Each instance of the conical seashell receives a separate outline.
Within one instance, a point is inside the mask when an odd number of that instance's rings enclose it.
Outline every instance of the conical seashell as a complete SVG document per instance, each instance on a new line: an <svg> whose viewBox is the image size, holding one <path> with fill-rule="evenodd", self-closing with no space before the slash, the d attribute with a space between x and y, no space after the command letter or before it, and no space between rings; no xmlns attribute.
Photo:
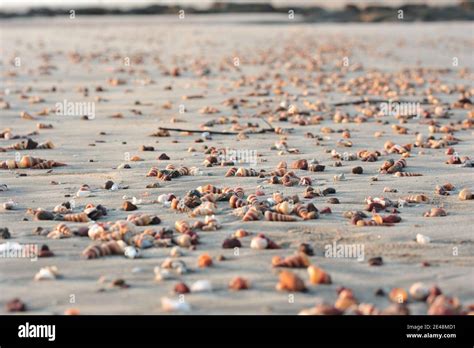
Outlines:
<svg viewBox="0 0 474 348"><path fill-rule="evenodd" d="M38 145L37 146L36 148L39 149L53 149L55 147L53 143L51 141L47 141Z"/></svg>
<svg viewBox="0 0 474 348"><path fill-rule="evenodd" d="M240 177L252 177L257 176L259 175L257 171L251 168L248 169L246 168L241 167L236 171L235 176Z"/></svg>
<svg viewBox="0 0 474 348"><path fill-rule="evenodd" d="M258 204L258 196L255 194L250 194L247 198L247 203L250 205L254 205Z"/></svg>
<svg viewBox="0 0 474 348"><path fill-rule="evenodd" d="M307 268L308 276L309 274L309 279L311 284L331 284L331 277L323 270L322 269L315 266L310 266Z"/></svg>
<svg viewBox="0 0 474 348"><path fill-rule="evenodd" d="M158 168L154 167L152 167L148 172L146 175L148 177L156 177L158 174L158 170L159 172Z"/></svg>
<svg viewBox="0 0 474 348"><path fill-rule="evenodd" d="M266 211L264 215L265 216L265 220L270 221L281 221L292 222L297 221L295 217L288 215L281 214L272 212L270 211Z"/></svg>
<svg viewBox="0 0 474 348"><path fill-rule="evenodd" d="M184 200L176 198L173 198L170 204L170 208L174 210L176 210L180 212L186 212L184 213L190 212L193 210L185 204Z"/></svg>
<svg viewBox="0 0 474 348"><path fill-rule="evenodd" d="M100 244L94 244L89 246L84 250L82 254L84 258L89 259L93 259L109 255L123 255L126 244L122 241L110 241Z"/></svg>
<svg viewBox="0 0 474 348"><path fill-rule="evenodd" d="M127 220L137 226L145 226L153 224L158 224L162 221L156 216L152 216L147 214L132 214L127 217Z"/></svg>
<svg viewBox="0 0 474 348"><path fill-rule="evenodd" d="M233 167L231 168L226 172L225 177L228 177L235 176L237 171L237 168Z"/></svg>
<svg viewBox="0 0 474 348"><path fill-rule="evenodd" d="M197 189L198 192L203 193L220 193L222 192L221 189L218 188L210 184L206 184L208 185L199 186Z"/></svg>
<svg viewBox="0 0 474 348"><path fill-rule="evenodd" d="M251 207L245 214L242 219L244 221L255 221L259 220L261 216L261 212L255 208L253 207Z"/></svg>
<svg viewBox="0 0 474 348"><path fill-rule="evenodd" d="M201 215L211 215L215 214L217 207L214 202L203 202L201 205L194 209L192 213L191 214L193 217Z"/></svg>
<svg viewBox="0 0 474 348"><path fill-rule="evenodd" d="M243 198L245 193L244 194L244 189L240 187L237 187L233 189L234 194L238 197L241 198Z"/></svg>
<svg viewBox="0 0 474 348"><path fill-rule="evenodd" d="M238 208L243 206L247 204L244 200L240 199L238 196L234 195L232 195L229 200L229 204L231 208Z"/></svg>
<svg viewBox="0 0 474 348"><path fill-rule="evenodd" d="M132 244L141 249L151 248L154 244L155 239L152 235L148 234L147 234L145 230L144 232L137 235L133 236L131 240Z"/></svg>
<svg viewBox="0 0 474 348"><path fill-rule="evenodd" d="M64 224L60 224L56 226L55 230L51 231L47 236L47 238L56 239L68 238L72 237L72 232L68 226Z"/></svg>
<svg viewBox="0 0 474 348"><path fill-rule="evenodd" d="M78 213L76 214L67 214L63 216L63 218L65 221L78 222L86 222L90 221L86 213Z"/></svg>
<svg viewBox="0 0 474 348"><path fill-rule="evenodd" d="M34 280L38 281L45 280L53 280L58 278L59 274L58 270L56 266L49 266L41 268L39 272L35 274L34 279Z"/></svg>
<svg viewBox="0 0 474 348"><path fill-rule="evenodd" d="M272 260L272 266L275 267L279 267L300 268L305 268L309 266L310 265L310 261L306 254L300 253L301 254L289 256L285 258L282 258L278 256L273 257Z"/></svg>
<svg viewBox="0 0 474 348"><path fill-rule="evenodd" d="M286 271L282 271L279 275L279 282L276 286L277 290L283 290L291 292L298 291L298 292L302 292L306 290L306 287L303 280L297 276L297 275L292 272Z"/></svg>
<svg viewBox="0 0 474 348"><path fill-rule="evenodd" d="M53 210L54 212L62 214L66 214L71 212L71 209L62 204L58 204Z"/></svg>

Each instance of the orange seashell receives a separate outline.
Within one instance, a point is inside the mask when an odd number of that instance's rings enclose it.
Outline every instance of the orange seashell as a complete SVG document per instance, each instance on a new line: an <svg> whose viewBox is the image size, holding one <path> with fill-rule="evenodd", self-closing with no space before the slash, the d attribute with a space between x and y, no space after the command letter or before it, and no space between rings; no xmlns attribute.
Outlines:
<svg viewBox="0 0 474 348"><path fill-rule="evenodd" d="M229 284L229 289L237 291L249 289L250 286L248 280L245 279L241 277L237 277L233 279L232 279Z"/></svg>
<svg viewBox="0 0 474 348"><path fill-rule="evenodd" d="M203 254L199 256L198 261L198 267L203 268L207 267L212 266L213 263L212 258L209 254Z"/></svg>
<svg viewBox="0 0 474 348"><path fill-rule="evenodd" d="M63 217L65 221L78 222L88 222L89 220L89 219L86 213L79 213L75 214L67 214L63 216Z"/></svg>
<svg viewBox="0 0 474 348"><path fill-rule="evenodd" d="M298 292L302 292L306 291L306 287L303 280L297 276L297 275L292 272L288 271L284 270L286 271L282 271L279 275L279 282L276 286L277 290L283 290L291 292L298 291Z"/></svg>
<svg viewBox="0 0 474 348"><path fill-rule="evenodd" d="M279 256L274 256L272 259L272 266L275 267L279 267L300 268L305 268L309 266L310 264L310 260L305 254L301 253L300 254L286 257L284 259Z"/></svg>
<svg viewBox="0 0 474 348"><path fill-rule="evenodd" d="M331 277L323 270L322 269L312 265L307 268L307 271L309 276L309 280L311 284L331 284L332 282Z"/></svg>
<svg viewBox="0 0 474 348"><path fill-rule="evenodd" d="M93 259L98 258L109 255L123 255L126 244L122 241L110 241L100 244L96 244L88 246L82 253L83 257L87 259Z"/></svg>
<svg viewBox="0 0 474 348"><path fill-rule="evenodd" d="M297 221L295 217L288 215L281 214L272 212L270 211L266 211L264 215L266 220L269 221L279 221L292 222Z"/></svg>
<svg viewBox="0 0 474 348"><path fill-rule="evenodd" d="M402 288L393 288L389 293L389 299L394 302L397 303L401 304L406 302L408 298L408 294L407 291Z"/></svg>
<svg viewBox="0 0 474 348"><path fill-rule="evenodd" d="M237 171L237 168L233 167L231 168L226 172L225 177L228 177L235 176Z"/></svg>
<svg viewBox="0 0 474 348"><path fill-rule="evenodd" d="M239 208L246 205L248 204L243 200L238 197L239 196L233 195L232 195L229 200L229 204L231 208Z"/></svg>
<svg viewBox="0 0 474 348"><path fill-rule="evenodd" d="M69 308L64 311L64 315L80 315L80 313L79 309L75 308Z"/></svg>
<svg viewBox="0 0 474 348"><path fill-rule="evenodd" d="M244 221L254 221L259 220L261 216L261 212L255 208L253 207L251 207L245 214L242 219Z"/></svg>
<svg viewBox="0 0 474 348"><path fill-rule="evenodd" d="M188 222L184 220L179 220L175 222L175 227L178 232L183 233L187 233L191 231L191 228Z"/></svg>

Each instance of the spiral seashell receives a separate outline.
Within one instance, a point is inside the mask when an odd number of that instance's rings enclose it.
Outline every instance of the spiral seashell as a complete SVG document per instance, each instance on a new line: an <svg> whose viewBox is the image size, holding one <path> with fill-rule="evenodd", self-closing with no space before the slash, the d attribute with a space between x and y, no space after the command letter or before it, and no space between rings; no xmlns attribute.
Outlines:
<svg viewBox="0 0 474 348"><path fill-rule="evenodd" d="M152 167L146 175L148 177L155 177L157 176L159 171L158 168L154 167Z"/></svg>
<svg viewBox="0 0 474 348"><path fill-rule="evenodd" d="M88 222L90 221L86 213L78 213L76 214L67 214L63 216L63 218L65 221L78 222Z"/></svg>
<svg viewBox="0 0 474 348"><path fill-rule="evenodd" d="M259 173L255 170L251 168L248 169L246 168L241 167L236 171L235 176L240 177L252 177L259 176Z"/></svg>
<svg viewBox="0 0 474 348"><path fill-rule="evenodd" d="M226 172L225 177L228 177L235 176L237 172L237 168L233 167L231 168Z"/></svg>
<svg viewBox="0 0 474 348"><path fill-rule="evenodd" d="M47 142L42 143L38 145L37 145L36 149L51 149L55 148L54 144L50 141L45 141Z"/></svg>
<svg viewBox="0 0 474 348"><path fill-rule="evenodd" d="M217 202L219 195L211 193L210 193L203 195L201 198L202 201L206 201L214 203Z"/></svg>
<svg viewBox="0 0 474 348"><path fill-rule="evenodd" d="M265 216L265 220L270 221L279 221L292 222L296 221L296 217L295 219L293 216L276 213L270 211L266 211L264 215Z"/></svg>
<svg viewBox="0 0 474 348"><path fill-rule="evenodd" d="M219 194L222 193L221 189L218 188L210 184L206 184L208 185L199 186L197 189L198 192L203 193L215 193Z"/></svg>
<svg viewBox="0 0 474 348"><path fill-rule="evenodd" d="M392 174L402 171L402 169L406 167L406 160L404 159L400 159L394 163L393 166L392 166L386 170L387 173Z"/></svg>
<svg viewBox="0 0 474 348"><path fill-rule="evenodd" d="M416 195L410 195L404 198L408 203L425 203L429 201L429 199L426 195L422 194L418 194Z"/></svg>
<svg viewBox="0 0 474 348"><path fill-rule="evenodd" d="M243 198L245 193L243 188L239 187L237 187L233 189L234 194L238 197L241 198Z"/></svg>
<svg viewBox="0 0 474 348"><path fill-rule="evenodd" d="M188 222L184 220L177 220L175 223L175 227L178 232L182 233L186 233L191 232L191 228Z"/></svg>
<svg viewBox="0 0 474 348"><path fill-rule="evenodd" d="M64 224L60 224L56 226L56 228L47 235L47 238L56 239L70 238L73 235L72 232L68 226Z"/></svg>
<svg viewBox="0 0 474 348"><path fill-rule="evenodd" d="M323 270L322 269L312 265L307 268L307 271L309 276L309 280L311 284L331 284L331 277Z"/></svg>
<svg viewBox="0 0 474 348"><path fill-rule="evenodd" d="M319 216L317 211L308 211L308 209L302 204L298 204L294 206L294 211L296 214L297 215L305 220L313 219L317 219Z"/></svg>
<svg viewBox="0 0 474 348"><path fill-rule="evenodd" d="M312 183L312 181L310 177L302 177L299 182L299 185L302 186L310 186Z"/></svg>
<svg viewBox="0 0 474 348"><path fill-rule="evenodd" d="M90 239L95 240L102 240L103 237L106 232L103 224L94 224L88 228L88 235Z"/></svg>
<svg viewBox="0 0 474 348"><path fill-rule="evenodd" d="M229 204L231 208L239 208L246 205L248 204L246 202L235 195L233 195L229 200Z"/></svg>
<svg viewBox="0 0 474 348"><path fill-rule="evenodd" d="M285 258L279 257L281 256L276 256L272 258L272 266L275 267L301 268L307 268L310 264L310 260L305 254L301 253L297 255L295 255L289 256Z"/></svg>
<svg viewBox="0 0 474 348"><path fill-rule="evenodd" d="M423 176L423 174L419 173L406 172L402 172L398 171L399 172L395 172L394 176L399 177L414 177Z"/></svg>
<svg viewBox="0 0 474 348"><path fill-rule="evenodd" d="M216 213L217 207L215 203L211 202L207 201L209 202L203 202L201 205L194 209L192 213L191 214L193 217L201 215L212 215Z"/></svg>
<svg viewBox="0 0 474 348"><path fill-rule="evenodd" d="M59 213L62 214L66 214L71 212L71 209L62 204L61 204L54 207L53 212Z"/></svg>
<svg viewBox="0 0 474 348"><path fill-rule="evenodd" d="M56 162L52 161L46 161L39 163L31 167L31 169L50 169L56 166Z"/></svg>
<svg viewBox="0 0 474 348"><path fill-rule="evenodd" d="M368 220L366 220L361 219L356 222L356 226L360 227L367 226L379 226L380 224L379 222L372 220L366 221Z"/></svg>
<svg viewBox="0 0 474 348"><path fill-rule="evenodd" d="M260 219L262 213L260 211L253 207L250 207L245 214L242 219L244 221L256 221Z"/></svg>
<svg viewBox="0 0 474 348"><path fill-rule="evenodd" d="M127 220L137 226L144 226L158 224L162 221L156 216L151 216L147 214L132 214L127 217Z"/></svg>
<svg viewBox="0 0 474 348"><path fill-rule="evenodd" d="M276 287L277 290L283 290L291 292L298 291L298 292L302 292L306 291L306 287L303 280L297 276L297 275L292 272L286 271L282 271L279 275L279 282Z"/></svg>
<svg viewBox="0 0 474 348"><path fill-rule="evenodd" d="M173 198L170 205L171 209L181 212L187 213L192 211L192 209L185 205L184 200L176 198Z"/></svg>
<svg viewBox="0 0 474 348"><path fill-rule="evenodd" d="M93 259L102 257L110 255L123 255L126 245L123 241L110 241L100 244L94 244L87 247L82 253L83 257L87 259Z"/></svg>
<svg viewBox="0 0 474 348"><path fill-rule="evenodd" d="M284 176L287 172L287 169L285 168L279 168L275 170L268 173L268 176L275 176L280 177Z"/></svg>
<svg viewBox="0 0 474 348"><path fill-rule="evenodd" d="M258 196L255 194L250 194L247 198L247 203L250 205L258 205Z"/></svg>
<svg viewBox="0 0 474 348"><path fill-rule="evenodd" d="M18 168L18 163L16 161L12 160L7 160L0 163L0 168L5 169L14 169Z"/></svg>
<svg viewBox="0 0 474 348"><path fill-rule="evenodd" d="M277 204L282 202L284 199L284 197L282 193L277 191L278 192L273 193L272 197L273 199Z"/></svg>

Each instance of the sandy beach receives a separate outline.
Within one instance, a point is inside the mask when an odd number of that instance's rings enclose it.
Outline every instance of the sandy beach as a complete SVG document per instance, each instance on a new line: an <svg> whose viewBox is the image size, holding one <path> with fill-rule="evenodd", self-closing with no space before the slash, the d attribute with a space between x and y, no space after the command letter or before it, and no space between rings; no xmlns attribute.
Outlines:
<svg viewBox="0 0 474 348"><path fill-rule="evenodd" d="M454 106L462 93L473 101L473 25L469 22L377 24L277 24L288 19L279 15L213 15L181 18L167 16L16 19L0 21L1 58L0 131L10 127L12 134L54 144L54 149L7 149L26 138L0 139L0 162L27 155L66 164L48 169L0 169L0 182L9 188L0 192L1 202L15 202L11 210L0 208L0 227L8 229L12 237L0 243L46 244L55 256L35 259L5 257L0 259L0 313L7 313L5 305L15 297L26 303L28 314L62 314L73 309L81 314L297 314L320 303L335 304L340 287L351 288L357 303L371 303L381 312L392 305L388 295L392 288L408 289L415 282L438 286L444 294L458 298L465 313L474 303L474 240L472 217L474 200L462 200L457 196L463 188L474 190L473 169L467 165L474 155L472 104ZM62 221L37 220L26 210L39 208L49 211L64 202L73 202L73 213L81 213L87 204L106 206L107 214L96 222L124 220L132 213L156 215L162 220L157 226L137 226L137 230L171 228L177 237L176 220L204 221L205 216L190 217L156 201L161 194L172 194L182 198L189 191L209 183L218 188L243 188L246 198L257 191L263 203L279 190L285 197L297 195L303 204L314 203L320 218L306 220L292 213L297 221L242 221L226 201L217 201L215 215L222 227L214 231L196 230L200 241L194 249L180 248L188 273L171 272L170 279L156 281L154 269L170 257L170 246L141 249L141 258L129 259L117 254L86 261L81 252L95 242L87 236L55 239L33 233L38 226L51 231ZM331 276L331 284L311 284L306 268L272 267L274 256L293 256L303 242L311 246L315 253L306 258ZM343 213L363 210L371 222L372 212L366 210L366 198L383 197L395 203L378 214L401 216L401 221L392 225L356 226ZM345 101L390 98L420 102L422 111L413 118L379 114L380 103L335 106ZM231 167L271 171L283 160L299 179L295 185L269 184L269 176L224 176ZM205 166L205 146L256 154L256 163ZM190 286L198 280L210 281L213 290L183 295L190 311L165 311L160 299L179 300L173 289L180 281ZM404 171L422 176L400 177L379 172L384 161L402 159L402 153L389 152L385 146L388 141L401 147L409 143ZM152 167L163 169L168 165L196 167L199 175L184 175L166 182L146 175ZM307 292L278 291L279 273L284 268L304 280ZM363 246L363 259L325 256L326 246L334 244ZM232 135L171 132L165 137L150 136L161 127L206 131L225 131L248 134ZM310 177L313 189L335 188L335 194L303 198L306 187L297 183L301 177ZM84 102L95 111L87 118L82 115L55 112L58 103L75 107ZM251 241L261 232L282 248L259 250L250 247ZM251 234L241 238L238 250L222 248L223 241L242 228ZM33 280L41 267L56 266L61 277L53 280ZM326 166L323 171L291 169L292 162L304 159ZM427 314L428 306L424 301L407 300L410 314ZM230 291L227 284L237 276L249 281L249 290ZM427 144L452 134L450 146L415 146L417 140ZM355 154L364 150L380 153L376 161L363 161ZM198 267L198 256L208 253L213 259L212 267ZM448 195L435 193L436 185L454 184ZM122 204L135 198L137 211L122 211ZM425 217L424 213L442 207L447 216ZM65 222L72 230L95 224L91 222ZM426 202L407 202L407 196L427 195ZM77 191L86 183L91 195L77 198ZM370 267L368 260L380 256L384 264ZM417 233L431 238L427 245L416 241ZM107 180L119 185L117 191L103 188ZM130 286L124 289L111 284L121 278ZM352 174L355 166L362 166L363 174ZM459 163L445 163L458 154ZM37 128L37 124L53 125L51 129ZM155 151L141 151L142 146L152 146ZM158 160L165 153L170 160ZM331 213L322 213L329 206Z"/></svg>

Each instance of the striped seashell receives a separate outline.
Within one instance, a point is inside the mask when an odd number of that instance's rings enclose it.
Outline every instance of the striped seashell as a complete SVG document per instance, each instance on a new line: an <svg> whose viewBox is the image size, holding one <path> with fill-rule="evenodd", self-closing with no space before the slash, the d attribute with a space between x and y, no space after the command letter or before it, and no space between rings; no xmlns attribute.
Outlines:
<svg viewBox="0 0 474 348"><path fill-rule="evenodd" d="M191 214L193 217L201 215L212 215L216 213L217 207L215 203L211 202L203 202L201 205L194 209L192 213Z"/></svg>
<svg viewBox="0 0 474 348"><path fill-rule="evenodd" d="M246 205L248 204L246 202L235 195L233 195L229 200L229 204L231 208L239 208Z"/></svg>
<svg viewBox="0 0 474 348"><path fill-rule="evenodd" d="M14 169L18 168L18 162L17 162L13 160L7 160L2 162L1 161L0 167L3 169Z"/></svg>
<svg viewBox="0 0 474 348"><path fill-rule="evenodd" d="M234 194L238 197L241 198L243 198L245 193L243 188L239 187L237 187L233 189Z"/></svg>
<svg viewBox="0 0 474 348"><path fill-rule="evenodd" d="M385 161L379 169L379 172L384 172L394 165L394 163L395 163L393 159L388 159L390 160Z"/></svg>
<svg viewBox="0 0 474 348"><path fill-rule="evenodd" d="M387 173L392 174L396 172L402 171L402 169L406 167L406 160L404 159L400 159L394 163L391 167L387 169Z"/></svg>
<svg viewBox="0 0 474 348"><path fill-rule="evenodd" d="M36 164L30 168L32 169L50 169L54 167L55 167L56 162L52 161L47 161Z"/></svg>
<svg viewBox="0 0 474 348"><path fill-rule="evenodd" d="M258 203L258 196L255 194L250 194L247 198L247 203L250 205L257 205Z"/></svg>
<svg viewBox="0 0 474 348"><path fill-rule="evenodd" d="M55 147L53 143L51 141L47 141L45 142L40 144L35 148L40 149L53 149Z"/></svg>
<svg viewBox="0 0 474 348"><path fill-rule="evenodd" d="M186 233L191 232L191 228L188 222L184 220L177 220L175 223L175 227L178 232L182 233Z"/></svg>
<svg viewBox="0 0 474 348"><path fill-rule="evenodd" d="M242 219L244 221L256 221L260 219L262 213L257 209L253 207L250 207L245 214Z"/></svg>
<svg viewBox="0 0 474 348"><path fill-rule="evenodd" d="M137 230L136 229L136 225L128 221L122 220L118 220L110 226L109 230L112 234L112 232L116 232L121 235L126 235L124 234L129 233L136 234Z"/></svg>
<svg viewBox="0 0 474 348"><path fill-rule="evenodd" d="M284 197L282 193L280 192L277 192L273 193L272 197L273 199L277 204L282 202L284 199Z"/></svg>
<svg viewBox="0 0 474 348"><path fill-rule="evenodd" d="M259 174L255 169L249 168L245 168L241 167L236 171L235 176L240 177L250 177L259 176Z"/></svg>
<svg viewBox="0 0 474 348"><path fill-rule="evenodd" d="M93 240L103 240L105 234L108 233L105 229L103 224L93 224L93 225L89 227L88 234L89 238Z"/></svg>
<svg viewBox="0 0 474 348"><path fill-rule="evenodd" d="M199 186L197 189L198 192L203 193L222 193L222 190L216 187L211 184L206 184L208 185Z"/></svg>
<svg viewBox="0 0 474 348"><path fill-rule="evenodd" d="M146 176L149 177L156 177L158 173L158 168L154 167L152 167L149 171Z"/></svg>
<svg viewBox="0 0 474 348"><path fill-rule="evenodd" d="M299 182L299 185L302 186L310 186L312 183L312 181L310 177L302 177Z"/></svg>
<svg viewBox="0 0 474 348"><path fill-rule="evenodd" d="M56 239L69 238L73 236L72 232L68 226L64 224L60 224L56 226L56 228L47 235L47 238Z"/></svg>
<svg viewBox="0 0 474 348"><path fill-rule="evenodd" d="M161 180L162 181L171 181L171 176L169 172L162 171L158 170L156 175L157 179Z"/></svg>
<svg viewBox="0 0 474 348"><path fill-rule="evenodd" d="M190 208L193 208L199 206L202 202L202 198L192 195L188 195L184 197L183 200L184 205ZM210 197L215 194L207 194L211 196L207 197L207 199L213 199Z"/></svg>
<svg viewBox="0 0 474 348"><path fill-rule="evenodd" d="M230 168L227 172L226 171L225 177L228 177L235 176L237 172L237 168L235 167Z"/></svg>
<svg viewBox="0 0 474 348"><path fill-rule="evenodd" d="M319 216L317 211L308 211L308 209L302 204L298 204L294 207L294 211L297 215L305 220L313 219L317 219Z"/></svg>
<svg viewBox="0 0 474 348"><path fill-rule="evenodd" d="M248 205L244 205L246 206L241 206L243 207L236 208L232 211L232 215L242 218L244 217L244 216L250 208Z"/></svg>
<svg viewBox="0 0 474 348"><path fill-rule="evenodd" d="M84 213L71 214L67 214L63 216L63 218L65 221L78 222L88 222L90 221L86 213L82 212Z"/></svg>
<svg viewBox="0 0 474 348"><path fill-rule="evenodd" d="M27 155L28 156L23 156L19 162L18 163L18 168L30 168L42 162L44 162L44 160L39 158L35 158Z"/></svg>
<svg viewBox="0 0 474 348"><path fill-rule="evenodd" d="M268 172L268 176L275 176L280 177L286 174L287 173L287 169L285 168L279 168L275 170L269 173Z"/></svg>
<svg viewBox="0 0 474 348"><path fill-rule="evenodd" d="M214 203L218 201L219 195L211 193L207 193L201 197L201 201L207 201L212 202Z"/></svg>
<svg viewBox="0 0 474 348"><path fill-rule="evenodd" d="M282 221L291 222L296 221L296 218L292 216L288 215L281 214L269 211L266 211L264 215L265 216L265 220L270 221Z"/></svg>
<svg viewBox="0 0 474 348"><path fill-rule="evenodd" d="M427 203L429 200L428 196L427 196L423 194L418 194L416 195L410 195L404 198L408 203Z"/></svg>
<svg viewBox="0 0 474 348"><path fill-rule="evenodd" d="M71 209L62 204L55 206L53 210L54 212L62 214L67 214L71 212Z"/></svg>
<svg viewBox="0 0 474 348"><path fill-rule="evenodd" d="M365 226L378 226L380 225L377 221L371 220L368 221L366 220L361 219L356 222L356 226L360 227Z"/></svg>
<svg viewBox="0 0 474 348"><path fill-rule="evenodd" d="M123 255L126 245L123 241L110 241L100 244L94 244L87 247L82 253L83 257L86 259L93 259L102 257L110 255Z"/></svg>
<svg viewBox="0 0 474 348"><path fill-rule="evenodd" d="M394 176L399 177L415 177L422 176L424 175L420 173L406 172L401 172L399 171L395 173Z"/></svg>
<svg viewBox="0 0 474 348"><path fill-rule="evenodd" d="M272 266L275 267L301 268L307 268L311 264L309 259L308 256L303 253L299 253L298 255L294 255L283 258L279 256L276 256L272 258Z"/></svg>
<svg viewBox="0 0 474 348"><path fill-rule="evenodd" d="M172 164L168 164L165 168L167 170L171 171L176 169L175 165Z"/></svg>
<svg viewBox="0 0 474 348"><path fill-rule="evenodd" d="M284 202L278 203L275 207L275 211L281 214L287 215L292 213L294 206L287 201L282 201Z"/></svg>
<svg viewBox="0 0 474 348"><path fill-rule="evenodd" d="M127 216L127 220L137 226L145 226L150 225L153 221L153 217L147 214L131 214Z"/></svg>

